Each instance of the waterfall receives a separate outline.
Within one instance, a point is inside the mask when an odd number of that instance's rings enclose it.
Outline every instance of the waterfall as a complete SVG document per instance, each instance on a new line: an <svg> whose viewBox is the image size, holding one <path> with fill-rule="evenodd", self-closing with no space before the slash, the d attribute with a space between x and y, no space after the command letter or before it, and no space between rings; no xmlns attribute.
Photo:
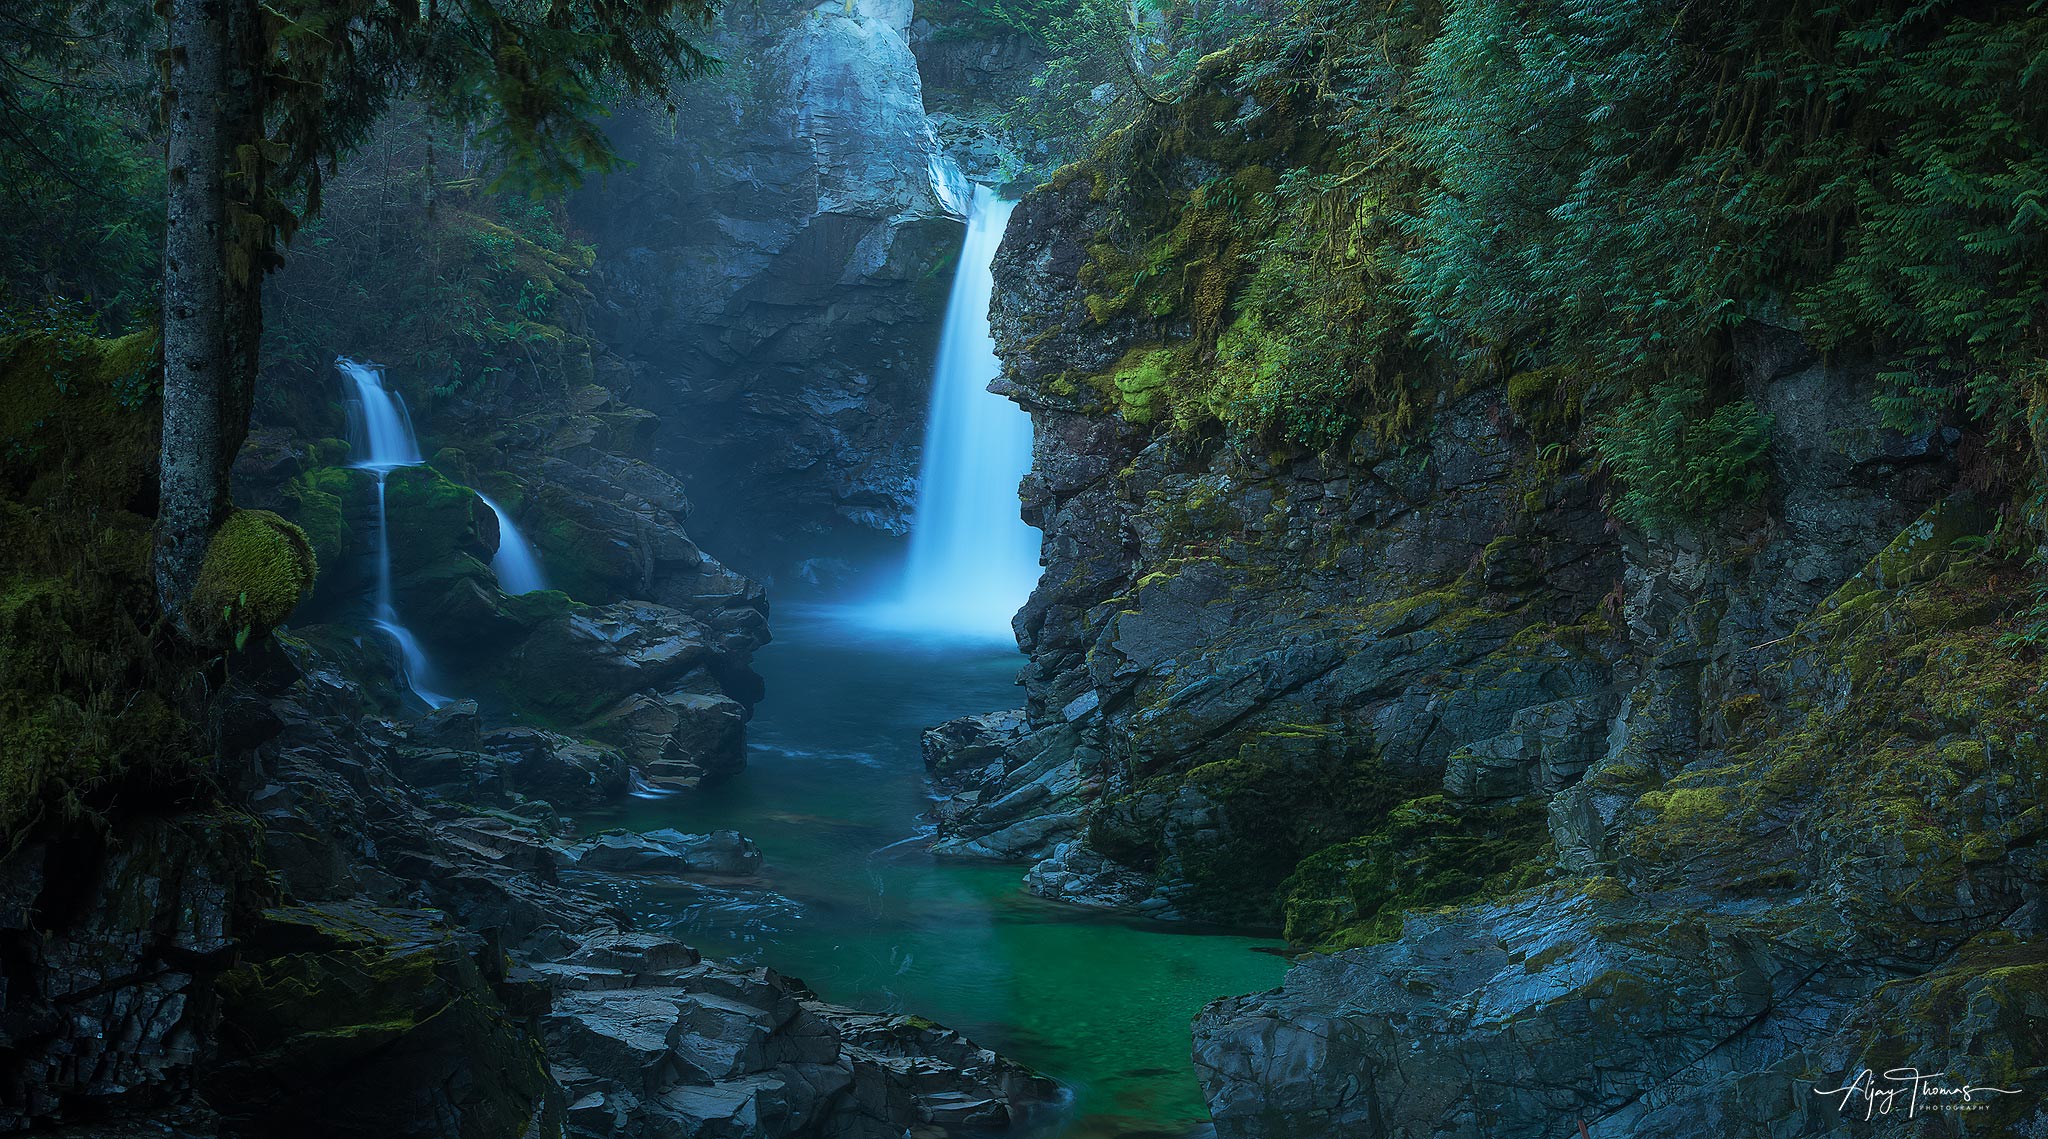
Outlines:
<svg viewBox="0 0 2048 1139"><path fill-rule="evenodd" d="M386 508L386 482L391 470L423 463L405 405L400 397L384 387L381 369L337 356L336 367L353 387L354 398L349 403L351 414L351 453L359 458L351 465L372 473L375 486L377 537L377 569L373 624L393 639L399 651L405 684L431 708L440 708L451 701L426 687L431 668L417 638L399 621L394 600Z"/></svg>
<svg viewBox="0 0 2048 1139"><path fill-rule="evenodd" d="M1014 205L984 186L974 186L967 214L967 229L950 294L935 371L908 561L900 599L877 614L883 623L924 633L994 639L1011 637L1009 620L1027 599L1038 577L1038 533L1020 519L1017 485L1030 466L1031 430L1029 416L986 388L999 372L988 319L993 289L991 265Z"/></svg>
<svg viewBox="0 0 2048 1139"><path fill-rule="evenodd" d="M502 589L506 594L521 594L548 589L537 554L505 510L490 497L478 492L478 496L496 517L499 530L499 546L490 564Z"/></svg>

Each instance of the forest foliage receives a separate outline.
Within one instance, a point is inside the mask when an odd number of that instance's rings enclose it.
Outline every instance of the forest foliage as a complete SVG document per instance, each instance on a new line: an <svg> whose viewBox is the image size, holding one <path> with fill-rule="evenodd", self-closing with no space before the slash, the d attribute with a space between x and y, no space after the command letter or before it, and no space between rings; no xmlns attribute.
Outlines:
<svg viewBox="0 0 2048 1139"><path fill-rule="evenodd" d="M1103 173L1114 220L1090 250L1098 319L1150 317L1166 348L1183 353L1169 402L1181 427L1219 421L1236 438L1327 450L1363 429L1398 438L1439 386L1507 376L1629 486L1617 509L1642 525L1696 521L1753 498L1766 486L1760 443L1769 421L1746 399L1732 340L1745 321L1782 327L1870 373L1871 396L1890 426L1907 432L1955 422L1977 431L2009 471L2028 468L2030 414L2048 389L2048 98L2048 7L2039 0L1960 2L1532 4L1511 0L1310 0L1199 63L1179 87L1104 142L1085 165ZM1142 314L1119 303L1148 278L1189 280L1191 271L1226 288L1153 300ZM1190 247L1184 235L1230 198L1225 238ZM1175 160L1218 171L1190 190L1153 175Z"/></svg>
<svg viewBox="0 0 2048 1139"><path fill-rule="evenodd" d="M151 549L161 554L170 483L155 462L170 328L162 303L167 200L164 100L172 71L158 70L170 7L124 0L25 0L0 11L0 444L0 529L16 539L0 567L0 672L9 680L0 707L0 843L40 820L78 820L133 789L188 781L205 766L194 726L224 652L252 646L308 593L317 567L309 538L267 511L229 509L205 545L188 622L164 625L165 593L151 591ZM600 122L622 96L659 93L713 63L694 44L712 5L701 0L621 4L606 0L480 0L440 7L384 0L274 0L234 8L257 14L258 35L222 38L261 112L227 125L222 275L233 289L253 294L294 234L295 271L266 291L280 304L264 324L266 411L341 431L328 367L338 344L409 365L432 395L473 395L509 368L556 385L588 379L589 344L569 328L592 254L562 229L559 191L620 161ZM235 392L222 392L220 484L242 436ZM235 360L223 345L184 358ZM357 161L377 140L383 163ZM253 374L219 385L246 393Z"/></svg>

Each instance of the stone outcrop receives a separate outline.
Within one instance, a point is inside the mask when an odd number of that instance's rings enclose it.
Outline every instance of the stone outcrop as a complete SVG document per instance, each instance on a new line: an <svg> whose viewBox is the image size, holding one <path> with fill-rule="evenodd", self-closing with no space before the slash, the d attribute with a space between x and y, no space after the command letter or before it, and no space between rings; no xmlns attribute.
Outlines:
<svg viewBox="0 0 2048 1139"><path fill-rule="evenodd" d="M1348 454L1269 461L1206 441L1137 429L1060 382L1121 355L1116 329L1095 330L1083 313L1079 242L1101 223L1084 180L1025 199L1000 258L996 329L1008 363L1001 385L1034 413L1037 459L1025 486L1027 517L1046 531L1047 571L1017 623L1026 651L1027 733L979 775L973 804L944 813L941 849L1042 860L1086 832L1045 884L1103 879L1084 848L1150 880L1153 904L1219 917L1271 918L1270 893L1325 836L1355 834L1393 803L1452 778L1498 790L1502 763L1534 762L1559 786L1586 767L1583 738L1610 718L1623 696L1610 600L1621 578L1622 553L1585 472L1563 470L1547 480L1543 510L1525 508L1533 485L1529 445L1498 429L1507 412L1499 390L1477 390L1442 405L1422 440L1397 449L1359 438Z"/></svg>
<svg viewBox="0 0 2048 1139"><path fill-rule="evenodd" d="M419 423L424 438L450 440L427 464L391 471L385 491L395 606L432 661L438 690L478 698L499 719L514 711L547 726L466 750L498 757L481 773L423 747L402 762L410 779L447 789L501 778L545 786L549 797L588 802L618 795L635 779L678 789L729 775L744 765L744 726L762 690L750 658L769 638L763 589L701 551L684 527L692 507L679 481L649 462L654 417L614 394L628 382L625 365L608 358L595 367L603 381L547 393L510 392L442 406ZM364 627L365 600L375 589L376 490L369 473L338 464L334 441L307 442L317 423L266 426L237 466L237 494L246 502L274 507L309 530L324 568L315 595L301 611L298 629L350 675L377 690L400 688L400 663L388 638ZM502 541L496 515L473 488L481 488L519 521L548 576L549 591L509 597L488 565Z"/></svg>
<svg viewBox="0 0 2048 1139"><path fill-rule="evenodd" d="M1050 169L1059 158L1050 140L1019 136L1003 115L1032 94L1031 82L1044 65L1044 48L1031 36L987 18L983 13L951 0L931 0L917 5L908 35L921 81L924 105L943 150L970 179L996 186L1017 181L1030 169Z"/></svg>
<svg viewBox="0 0 2048 1139"><path fill-rule="evenodd" d="M800 983L763 968L745 972L700 962L693 952L657 938L629 934L594 936L562 961L535 966L559 993L545 1024L558 1075L571 1098L569 1135L605 1139L681 1134L738 1139L761 1135L828 1135L888 1139L907 1133L951 1134L958 1129L1002 1129L1020 1117L1012 1107L1050 1099L1051 1083L943 1029L910 1017L865 1015L822 1003Z"/></svg>

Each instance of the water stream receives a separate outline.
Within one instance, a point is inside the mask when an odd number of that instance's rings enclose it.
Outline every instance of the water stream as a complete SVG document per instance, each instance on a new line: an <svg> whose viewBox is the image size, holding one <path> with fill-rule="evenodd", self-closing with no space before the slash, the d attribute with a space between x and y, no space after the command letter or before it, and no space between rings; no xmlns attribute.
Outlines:
<svg viewBox="0 0 2048 1139"><path fill-rule="evenodd" d="M429 707L442 708L452 699L431 690L431 666L418 640L398 617L393 590L387 514L387 479L392 470L424 463L401 395L385 388L381 368L337 356L336 367L352 387L353 398L349 400L352 454L360 457L352 466L371 472L375 483L377 568L372 623L392 639L400 655L402 676L408 688Z"/></svg>
<svg viewBox="0 0 2048 1139"><path fill-rule="evenodd" d="M586 827L738 829L760 843L766 858L760 878L712 885L681 880L614 881L609 887L642 927L673 932L709 955L763 963L803 979L829 999L874 1010L913 1012L948 1024L1060 1080L1075 1093L1070 1111L1032 1137L1153 1139L1197 1133L1206 1117L1189 1059L1189 1019L1209 999L1273 987L1285 968L1275 942L1175 925L1129 921L1031 897L1020 890L1021 868L930 855L922 816L929 806L918 742L922 729L954 716L1016 705L1016 652L984 643L912 640L877 630L845 611L783 608L777 609L776 639L757 659L770 693L750 727L749 768L725 784L666 799L630 801L611 817L584 819Z"/></svg>
<svg viewBox="0 0 2048 1139"><path fill-rule="evenodd" d="M975 188L942 340L910 555L900 598L839 610L777 607L774 640L757 659L770 696L749 728L750 767L727 783L666 799L635 798L608 821L641 829L741 830L762 845L766 860L759 879L723 883L611 880L604 885L642 926L670 931L711 955L766 964L803 978L829 1000L935 1018L1060 1080L1074 1093L1069 1109L1032 1136L1156 1138L1197 1134L1207 1118L1189 1058L1191 1017L1207 1000L1272 987L1286 967L1271 941L1141 922L1043 901L1021 891L1019 867L933 857L924 816L930 806L918 742L924 729L953 717L1017 706L1017 654L1008 621L1036 583L1038 534L1019 519L1016 486L1030 462L1030 420L1013 404L985 390L999 369L989 334L990 266L1012 207L985 188Z"/></svg>
<svg viewBox="0 0 2048 1139"><path fill-rule="evenodd" d="M991 266L1014 206L986 186L974 186L967 212L967 229L950 294L936 363L908 561L898 596L867 610L876 625L919 634L1011 641L1010 618L1025 602L1037 580L1039 534L1019 518L1018 484L1031 465L1031 422L1022 409L986 389L1000 372L988 321L993 285Z"/></svg>
<svg viewBox="0 0 2048 1139"><path fill-rule="evenodd" d="M548 589L544 572L537 554L506 510L487 495L477 492L478 497L496 516L499 532L499 544L490 564L503 593L515 595Z"/></svg>

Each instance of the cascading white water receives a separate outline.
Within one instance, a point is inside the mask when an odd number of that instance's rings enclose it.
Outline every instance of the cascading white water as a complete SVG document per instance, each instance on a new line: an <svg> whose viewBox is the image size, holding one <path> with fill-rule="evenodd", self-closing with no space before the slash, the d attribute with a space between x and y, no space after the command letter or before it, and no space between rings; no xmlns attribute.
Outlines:
<svg viewBox="0 0 2048 1139"><path fill-rule="evenodd" d="M967 229L949 299L935 372L909 556L900 599L875 614L886 625L923 633L976 638L1009 638L1009 620L1027 599L1038 577L1038 533L1020 519L1017 485L1030 466L1031 427L1028 415L1009 401L986 390L999 371L988 319L993 290L992 263L1014 205L986 187L975 185L967 214Z"/></svg>
<svg viewBox="0 0 2048 1139"><path fill-rule="evenodd" d="M371 472L374 478L377 528L377 573L373 623L394 640L400 655L405 682L420 699L434 709L446 705L452 699L429 690L430 665L417 639L398 619L394 600L386 509L386 481L391 470L423 463L402 398L384 388L381 369L337 356L336 367L353 388L351 404L351 453L359 457L353 466Z"/></svg>
<svg viewBox="0 0 2048 1139"><path fill-rule="evenodd" d="M523 594L547 589L546 579L537 554L505 510L490 497L477 492L478 496L495 514L499 530L499 544L491 565L502 591L508 594Z"/></svg>

